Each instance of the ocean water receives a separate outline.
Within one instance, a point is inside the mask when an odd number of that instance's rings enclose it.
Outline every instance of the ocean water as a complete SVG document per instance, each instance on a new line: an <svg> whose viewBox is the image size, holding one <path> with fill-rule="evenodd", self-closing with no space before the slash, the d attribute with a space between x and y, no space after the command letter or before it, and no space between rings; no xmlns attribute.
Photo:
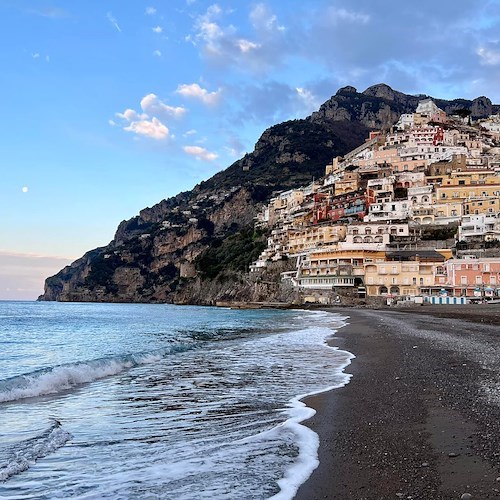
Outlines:
<svg viewBox="0 0 500 500"><path fill-rule="evenodd" d="M314 413L299 400L305 395L345 385L350 377L343 372L353 355L327 346L325 342L347 319L326 312L263 310L238 310L169 305L0 302L0 499L92 498L140 499L290 499L317 465L318 435L300 423Z"/></svg>

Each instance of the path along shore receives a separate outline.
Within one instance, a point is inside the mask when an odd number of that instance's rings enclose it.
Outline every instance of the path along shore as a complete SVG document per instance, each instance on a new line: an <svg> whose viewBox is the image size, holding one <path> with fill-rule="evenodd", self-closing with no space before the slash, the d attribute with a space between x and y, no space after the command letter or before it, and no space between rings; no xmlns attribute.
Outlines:
<svg viewBox="0 0 500 500"><path fill-rule="evenodd" d="M320 436L319 466L297 493L296 500L347 499L421 499L432 500L469 498L483 500L500 498L500 305L474 305L470 306L423 306L411 310L324 309L350 317L348 325L338 330L330 344L353 353L356 357L345 371L354 375L345 387L307 398L306 403L318 411L306 424Z"/></svg>

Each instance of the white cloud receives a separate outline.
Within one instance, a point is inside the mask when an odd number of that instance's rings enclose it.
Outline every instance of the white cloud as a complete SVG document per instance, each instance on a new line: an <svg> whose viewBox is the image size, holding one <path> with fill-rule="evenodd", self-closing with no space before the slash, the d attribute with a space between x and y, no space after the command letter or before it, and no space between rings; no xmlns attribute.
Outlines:
<svg viewBox="0 0 500 500"><path fill-rule="evenodd" d="M135 110L128 108L122 113L116 113L116 116L130 122L139 120L147 118L147 115L139 115Z"/></svg>
<svg viewBox="0 0 500 500"><path fill-rule="evenodd" d="M179 106L177 107L169 106L159 99L157 95L151 93L145 96L144 96L140 103L142 110L150 115L156 115L171 116L177 118L181 117L187 112L186 108Z"/></svg>
<svg viewBox="0 0 500 500"><path fill-rule="evenodd" d="M278 23L277 16L273 14L267 6L261 3L259 3L253 7L250 13L250 20L254 28L258 31L284 31L285 27L279 24Z"/></svg>
<svg viewBox="0 0 500 500"><path fill-rule="evenodd" d="M204 148L197 146L184 146L183 148L186 153L195 157L196 159L209 162L213 161L219 157L216 153L210 152Z"/></svg>
<svg viewBox="0 0 500 500"><path fill-rule="evenodd" d="M176 91L179 94L185 97L197 99L208 105L214 105L219 101L221 93L221 88L214 92L210 92L203 88L197 83L191 84L185 84L179 85Z"/></svg>
<svg viewBox="0 0 500 500"><path fill-rule="evenodd" d="M38 59L40 56L40 54L38 53L33 53L32 56L33 59Z"/></svg>
<svg viewBox="0 0 500 500"><path fill-rule="evenodd" d="M155 56L160 57L162 56L162 54L160 50L158 49L156 49L153 53Z"/></svg>
<svg viewBox="0 0 500 500"><path fill-rule="evenodd" d="M162 140L167 138L169 134L169 129L155 117L150 120L145 119L138 121L134 121L130 123L131 124L124 128L124 130L130 132L157 140Z"/></svg>
<svg viewBox="0 0 500 500"><path fill-rule="evenodd" d="M476 51L479 56L482 64L492 66L500 64L500 50L496 51L492 49L484 47L481 47Z"/></svg>
<svg viewBox="0 0 500 500"><path fill-rule="evenodd" d="M107 18L111 24L117 31L122 32L122 31L116 19L112 14L113 13L109 12L107 14Z"/></svg>
<svg viewBox="0 0 500 500"><path fill-rule="evenodd" d="M183 116L187 110L183 107L176 107L170 106L161 101L155 94L151 93L143 97L140 102L140 106L143 112L139 113L132 109L128 108L124 112L114 114L119 118L126 123L122 123L123 130L158 140L162 140L168 137L173 138L174 136L170 133L169 129L162 121L163 118L178 118ZM117 124L111 119L108 123L112 126Z"/></svg>
<svg viewBox="0 0 500 500"><path fill-rule="evenodd" d="M331 21L336 22L347 22L361 24L367 24L370 20L370 15L364 13L347 10L343 8L335 8L333 7L329 9L328 14Z"/></svg>
<svg viewBox="0 0 500 500"><path fill-rule="evenodd" d="M197 131L194 129L190 129L192 130L189 130L182 135L185 137L186 137L197 134Z"/></svg>
<svg viewBox="0 0 500 500"><path fill-rule="evenodd" d="M321 103L319 99L309 90L301 87L297 87L296 90L298 97L302 101L307 112L311 112L314 110L318 109Z"/></svg>
<svg viewBox="0 0 500 500"><path fill-rule="evenodd" d="M245 39L239 39L237 43L241 52L246 53L256 49L260 47L260 45Z"/></svg>
<svg viewBox="0 0 500 500"><path fill-rule="evenodd" d="M157 12L156 8L151 6L146 8L145 13L147 15L155 15Z"/></svg>
<svg viewBox="0 0 500 500"><path fill-rule="evenodd" d="M152 31L158 34L162 33L163 32L163 28L160 26L158 25L154 27L153 26Z"/></svg>

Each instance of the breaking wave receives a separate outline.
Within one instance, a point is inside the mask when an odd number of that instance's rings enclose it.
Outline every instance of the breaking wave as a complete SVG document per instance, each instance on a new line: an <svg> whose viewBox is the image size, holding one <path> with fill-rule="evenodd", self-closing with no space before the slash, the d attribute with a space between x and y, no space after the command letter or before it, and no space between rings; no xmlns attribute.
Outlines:
<svg viewBox="0 0 500 500"><path fill-rule="evenodd" d="M117 374L134 367L159 361L166 355L186 350L192 347L187 345L177 345L177 346L155 352L126 355L61 365L40 370L7 379L0 380L0 403L15 401L27 398L59 393L77 386Z"/></svg>
<svg viewBox="0 0 500 500"><path fill-rule="evenodd" d="M19 443L10 451L8 456L2 464L0 461L0 482L5 481L11 477L25 471L39 459L45 457L64 445L69 440L72 438L72 434L62 429L60 421L54 420L50 428L39 435Z"/></svg>

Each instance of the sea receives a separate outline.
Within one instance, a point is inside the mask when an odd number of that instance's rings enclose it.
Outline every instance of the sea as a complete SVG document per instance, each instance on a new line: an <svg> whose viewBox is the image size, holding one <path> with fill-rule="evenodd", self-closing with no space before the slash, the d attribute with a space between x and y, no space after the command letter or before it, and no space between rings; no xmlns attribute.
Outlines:
<svg viewBox="0 0 500 500"><path fill-rule="evenodd" d="M318 436L303 423L315 413L301 401L305 396L347 385L350 376L343 371L354 355L327 345L326 341L349 320L335 313L299 310L236 310L225 308L147 304L106 304L39 302L0 302L0 499L45 499L60 498L105 499L290 499L317 466Z"/></svg>

